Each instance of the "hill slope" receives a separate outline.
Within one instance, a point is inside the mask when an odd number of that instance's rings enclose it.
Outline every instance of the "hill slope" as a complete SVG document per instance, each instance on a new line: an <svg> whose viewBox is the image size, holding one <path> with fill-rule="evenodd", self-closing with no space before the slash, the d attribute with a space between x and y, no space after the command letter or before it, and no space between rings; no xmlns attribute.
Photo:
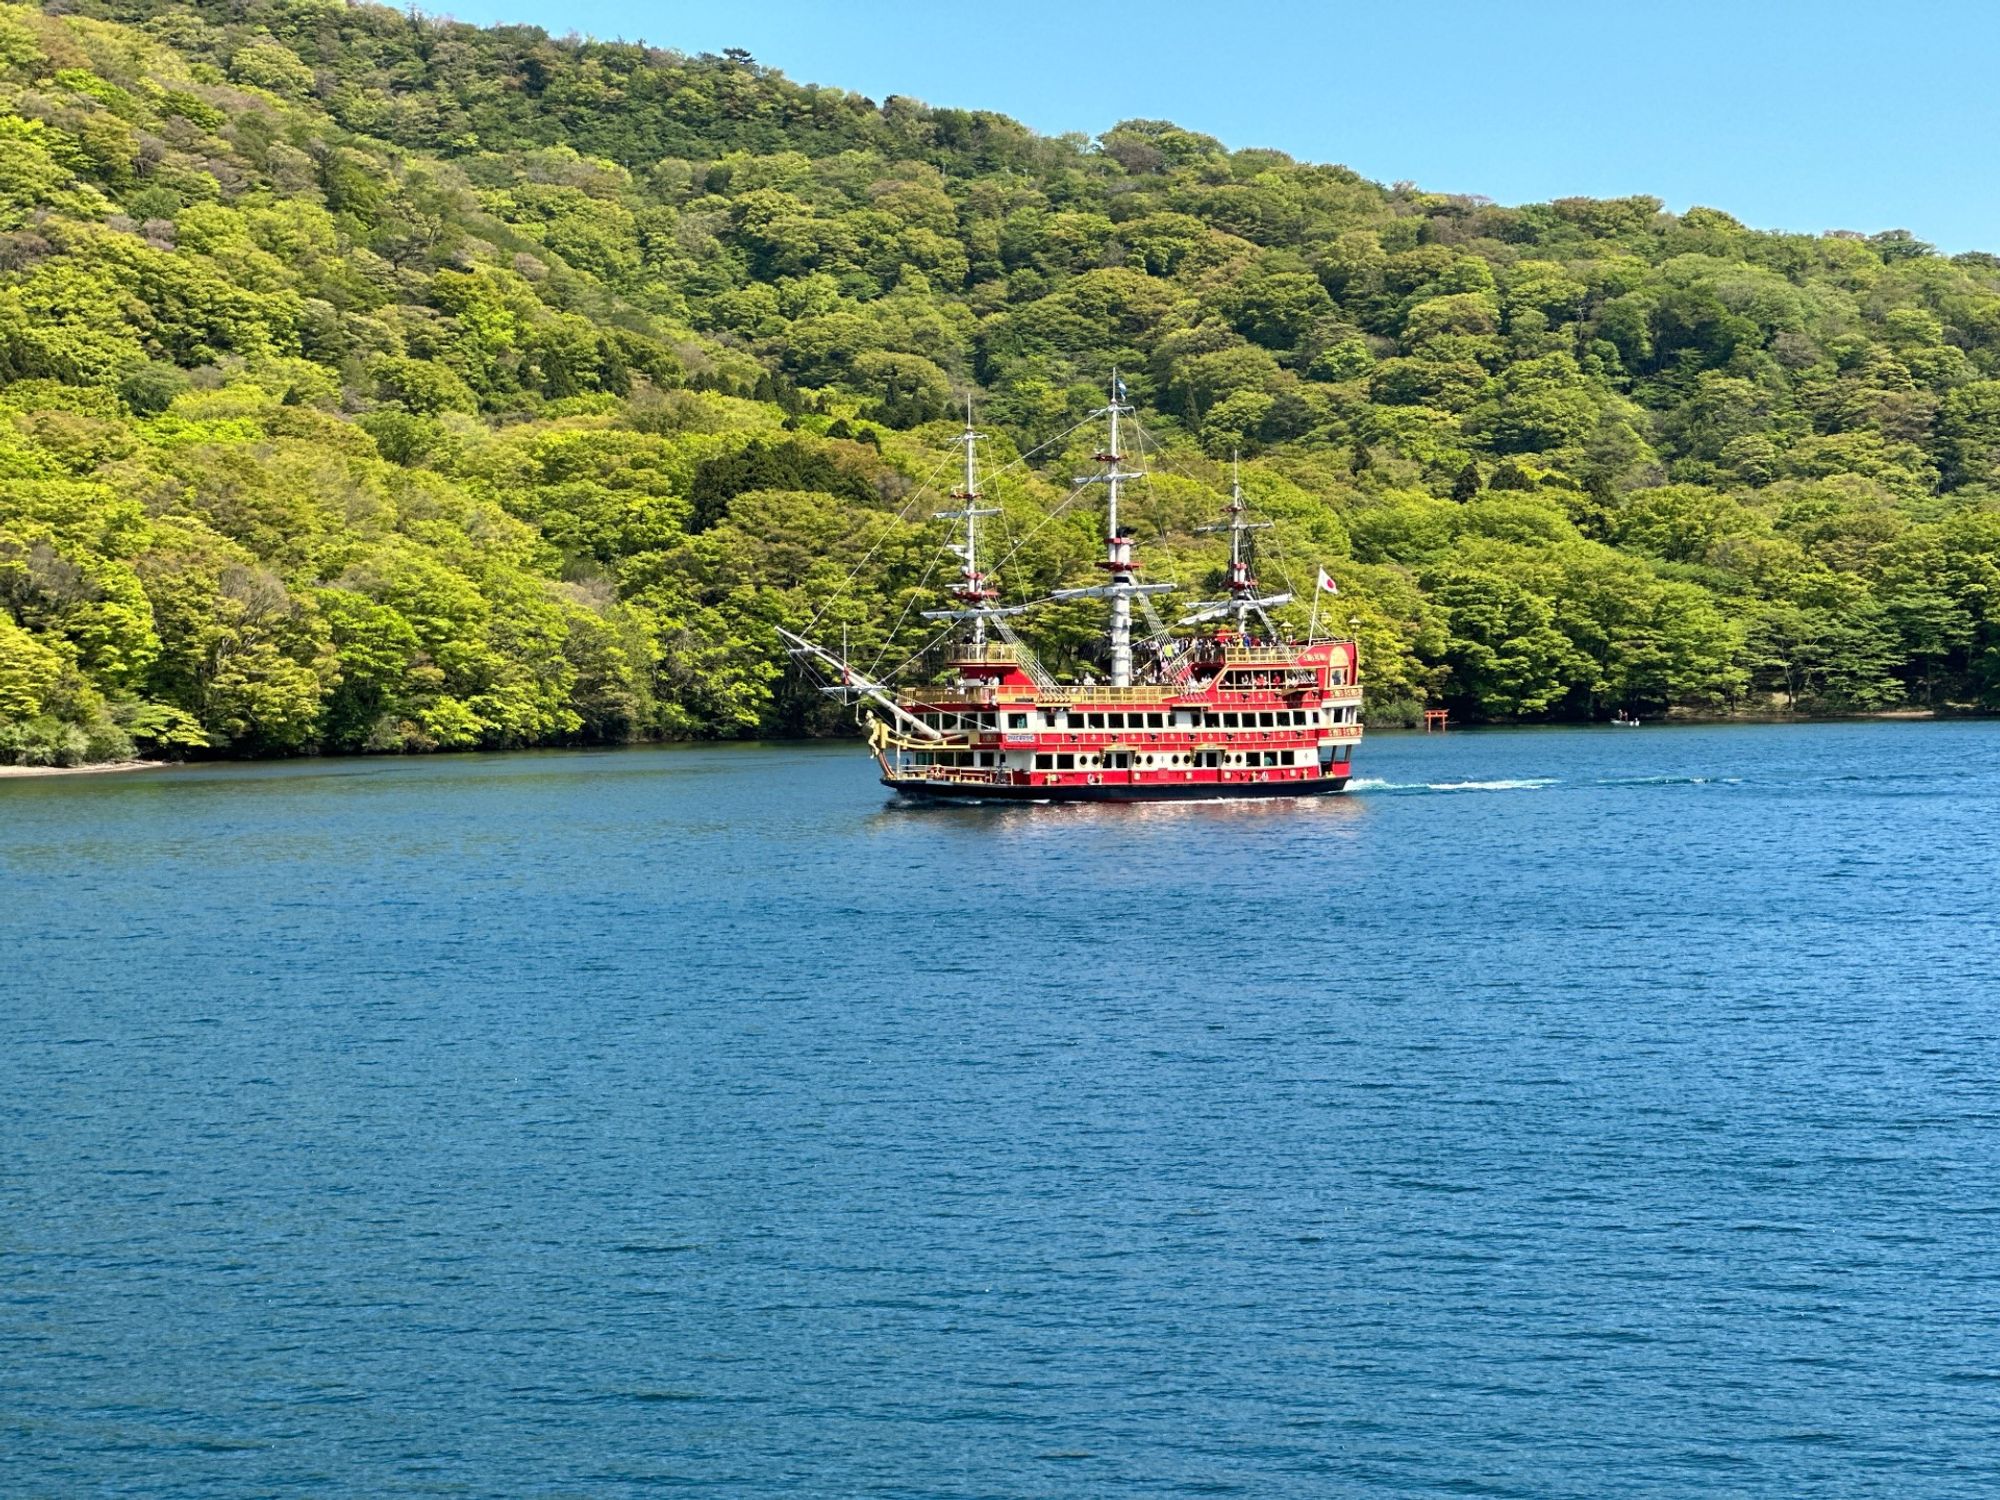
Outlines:
<svg viewBox="0 0 2000 1500"><path fill-rule="evenodd" d="M1119 367L1173 473L1137 509L1156 575L1212 587L1219 552L1193 533L1236 450L1253 500L1279 522L1266 574L1329 564L1367 649L1378 712L1397 717L1428 697L1471 717L1559 717L1760 697L1826 710L2000 701L2000 260L1937 256L1912 238L1759 234L1710 209L1669 216L1650 198L1507 207L1383 186L1157 122L1126 122L1096 141L1040 138L1005 118L798 86L749 62L442 23L334 0L82 4L0 8L0 758L66 761L176 745L236 753L488 746L833 728L781 671L769 626L809 619L825 595L865 655L894 662L927 639L910 609L936 547L911 486L936 469L956 392L976 390L1014 552L1003 581L1017 595L1088 575L1093 525L1074 510L1036 531L1090 439L1072 432ZM1058 666L1093 649L1092 619L1056 614L1045 638Z"/></svg>

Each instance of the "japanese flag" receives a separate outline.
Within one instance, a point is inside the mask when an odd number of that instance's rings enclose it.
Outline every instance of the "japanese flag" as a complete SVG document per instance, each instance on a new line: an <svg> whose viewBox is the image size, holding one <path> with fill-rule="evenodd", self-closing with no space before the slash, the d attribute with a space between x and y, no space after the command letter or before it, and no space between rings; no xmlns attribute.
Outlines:
<svg viewBox="0 0 2000 1500"><path fill-rule="evenodd" d="M1322 567L1318 572L1317 581L1318 590L1336 595L1340 592L1337 584Z"/></svg>

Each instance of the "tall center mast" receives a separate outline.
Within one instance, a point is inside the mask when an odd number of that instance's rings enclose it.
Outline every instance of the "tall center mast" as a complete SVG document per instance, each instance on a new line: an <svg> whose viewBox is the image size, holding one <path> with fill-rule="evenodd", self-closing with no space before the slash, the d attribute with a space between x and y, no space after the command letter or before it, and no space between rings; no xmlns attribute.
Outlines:
<svg viewBox="0 0 2000 1500"><path fill-rule="evenodd" d="M1171 584L1143 585L1136 582L1132 537L1118 519L1122 483L1144 477L1121 469L1120 416L1132 410L1126 403L1124 382L1114 372L1106 414L1109 420L1109 449L1092 456L1105 467L1097 474L1078 478L1076 484L1103 483L1107 488L1106 521L1106 557L1098 564L1109 576L1106 584L1089 588L1055 590L1050 597L1059 600L1093 597L1110 599L1109 645L1109 667L1111 686L1131 686L1133 673L1133 654L1131 637L1132 601L1135 597L1170 591Z"/></svg>
<svg viewBox="0 0 2000 1500"><path fill-rule="evenodd" d="M1132 678L1131 621L1131 599L1126 590L1133 582L1131 537L1122 531L1118 515L1121 483L1127 476L1118 468L1123 456L1118 450L1124 386L1114 372L1109 407L1109 449L1096 457L1110 466L1104 476L1107 487L1107 557L1104 564L1113 584L1109 628L1111 681L1114 686L1129 686Z"/></svg>

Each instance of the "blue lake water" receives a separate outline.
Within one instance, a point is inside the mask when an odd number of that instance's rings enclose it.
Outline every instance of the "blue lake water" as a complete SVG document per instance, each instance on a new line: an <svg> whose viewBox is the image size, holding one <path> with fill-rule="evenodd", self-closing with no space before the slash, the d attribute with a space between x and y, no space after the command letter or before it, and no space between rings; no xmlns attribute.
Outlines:
<svg viewBox="0 0 2000 1500"><path fill-rule="evenodd" d="M1354 795L1288 805L980 810L892 808L853 748L758 747L304 763L0 784L0 1494L167 1496L794 1494L876 1496L1991 1496L2000 1484L2000 724L1869 724L1378 736L1360 750Z"/></svg>

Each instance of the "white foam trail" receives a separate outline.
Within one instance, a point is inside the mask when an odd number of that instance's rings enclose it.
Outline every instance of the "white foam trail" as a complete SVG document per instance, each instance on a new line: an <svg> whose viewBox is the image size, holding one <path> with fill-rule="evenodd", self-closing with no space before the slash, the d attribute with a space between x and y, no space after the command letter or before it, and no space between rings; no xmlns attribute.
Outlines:
<svg viewBox="0 0 2000 1500"><path fill-rule="evenodd" d="M1523 778L1483 781L1469 781L1453 783L1426 783L1427 789L1434 791L1497 791L1541 789L1558 783L1558 778Z"/></svg>
<svg viewBox="0 0 2000 1500"><path fill-rule="evenodd" d="M1356 778L1349 781L1349 790L1357 792L1416 793L1424 792L1451 793L1539 790L1562 784L1562 779L1553 777L1477 780L1443 783L1398 783L1379 778ZM1623 787L1742 785L1744 778L1731 776L1716 777L1660 775L1631 777L1599 778L1582 784L1604 788Z"/></svg>
<svg viewBox="0 0 2000 1500"><path fill-rule="evenodd" d="M1530 778L1448 783L1396 783L1376 778L1357 778L1349 781L1349 791L1439 792L1534 790L1558 784L1558 778Z"/></svg>

